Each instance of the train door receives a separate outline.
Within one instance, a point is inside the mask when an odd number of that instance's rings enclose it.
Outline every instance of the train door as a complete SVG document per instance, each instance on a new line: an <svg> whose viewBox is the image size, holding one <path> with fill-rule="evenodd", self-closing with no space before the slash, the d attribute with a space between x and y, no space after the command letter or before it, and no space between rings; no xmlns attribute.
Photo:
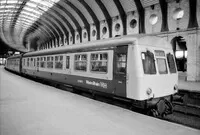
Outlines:
<svg viewBox="0 0 200 135"><path fill-rule="evenodd" d="M114 70L113 68L114 73L113 77L115 85L115 95L122 96L122 97L126 97L126 85L127 71L126 73L127 67L127 51L128 47L126 44L125 46L121 46L116 48L114 54Z"/></svg>
<svg viewBox="0 0 200 135"><path fill-rule="evenodd" d="M23 53L20 57L19 62L19 71L21 74L22 71L22 67L23 63L22 59L23 61L22 57L23 59Z"/></svg>

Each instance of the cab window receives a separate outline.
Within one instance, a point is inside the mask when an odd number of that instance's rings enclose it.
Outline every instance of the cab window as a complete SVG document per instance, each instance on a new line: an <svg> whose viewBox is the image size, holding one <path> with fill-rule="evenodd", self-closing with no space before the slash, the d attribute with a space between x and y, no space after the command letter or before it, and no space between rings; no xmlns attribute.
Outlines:
<svg viewBox="0 0 200 135"><path fill-rule="evenodd" d="M157 60L158 70L160 74L167 74L168 72L167 71L166 60L163 58L157 58Z"/></svg>
<svg viewBox="0 0 200 135"><path fill-rule="evenodd" d="M145 74L156 74L155 62L153 61L155 61L154 58L154 54L152 52L148 51L144 52L141 53L143 67L144 73Z"/></svg>
<svg viewBox="0 0 200 135"><path fill-rule="evenodd" d="M174 57L172 54L168 53L167 55L167 59L170 73L176 73L176 67Z"/></svg>
<svg viewBox="0 0 200 135"><path fill-rule="evenodd" d="M167 74L168 73L166 61L165 52L162 50L156 50L154 51L155 53L157 63L158 69L159 74Z"/></svg>

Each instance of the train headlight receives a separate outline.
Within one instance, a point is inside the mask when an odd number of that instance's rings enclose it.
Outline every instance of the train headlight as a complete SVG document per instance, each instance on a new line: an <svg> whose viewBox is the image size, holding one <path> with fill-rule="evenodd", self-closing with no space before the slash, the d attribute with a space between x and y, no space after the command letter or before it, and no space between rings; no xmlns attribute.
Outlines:
<svg viewBox="0 0 200 135"><path fill-rule="evenodd" d="M175 84L174 89L174 91L178 91L178 86L179 85Z"/></svg>
<svg viewBox="0 0 200 135"><path fill-rule="evenodd" d="M149 95L152 93L152 89L150 88L149 87L146 91L146 94Z"/></svg>

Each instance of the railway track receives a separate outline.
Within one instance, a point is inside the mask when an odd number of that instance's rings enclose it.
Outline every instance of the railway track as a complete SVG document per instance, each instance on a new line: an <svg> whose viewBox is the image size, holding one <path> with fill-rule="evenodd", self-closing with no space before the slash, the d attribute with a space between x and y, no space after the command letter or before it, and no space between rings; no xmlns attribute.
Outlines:
<svg viewBox="0 0 200 135"><path fill-rule="evenodd" d="M194 128L200 129L200 93L198 92L182 90L180 90L178 94L181 98L178 100L173 102L174 110L173 114L166 116L165 119L169 121L177 123L188 126Z"/></svg>
<svg viewBox="0 0 200 135"><path fill-rule="evenodd" d="M186 104L174 102L173 104L174 106L174 112L171 114L166 116L164 119L168 121L180 124L194 128L199 129L200 129L200 107L198 106L193 105L189 104Z"/></svg>

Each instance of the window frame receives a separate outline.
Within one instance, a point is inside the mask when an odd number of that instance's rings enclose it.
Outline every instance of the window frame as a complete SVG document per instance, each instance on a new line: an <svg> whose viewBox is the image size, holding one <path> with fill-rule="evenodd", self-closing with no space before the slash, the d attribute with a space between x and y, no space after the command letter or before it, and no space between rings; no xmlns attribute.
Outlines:
<svg viewBox="0 0 200 135"><path fill-rule="evenodd" d="M107 74L108 72L108 67L109 53L107 52L92 52L94 53L90 53L90 72L94 73ZM101 65L102 65L103 62L106 62L106 71L96 71L92 70L92 63L93 63L96 62L100 63L101 61ZM92 59L92 55L98 55L97 59ZM103 55L106 54L106 59L103 59ZM102 54L102 58L101 60L101 56ZM104 67L102 66L100 66L98 67Z"/></svg>
<svg viewBox="0 0 200 135"><path fill-rule="evenodd" d="M88 68L88 54L86 53L83 53L79 54L75 54L74 57L74 71L87 72ZM77 63L79 62L81 63L85 63L86 67L85 65L85 70L77 69L76 64ZM79 57L79 60L76 60L76 56L82 56L85 55L86 56L85 60L82 60L82 57ZM80 61L80 59L81 59L81 60Z"/></svg>
<svg viewBox="0 0 200 135"><path fill-rule="evenodd" d="M67 55L65 57L65 68L66 70L70 69L70 57L71 56Z"/></svg>
<svg viewBox="0 0 200 135"><path fill-rule="evenodd" d="M166 54L166 57L167 57L167 63L168 63L169 73L174 74L174 73L177 73L177 67L176 66L175 58L173 54L169 53ZM171 61L170 61L168 56L171 56L172 59L171 59L173 63L171 63ZM175 67L172 67L172 65ZM171 64L173 64L171 65Z"/></svg>
<svg viewBox="0 0 200 135"><path fill-rule="evenodd" d="M121 53L117 53L119 54L116 56L116 73L119 74L127 74L127 53L123 53L125 52ZM118 55L120 54L124 56L125 54L126 58L125 56L125 62L124 59L120 60ZM125 64L125 67L121 66L122 67L118 66L118 64ZM123 68L125 70L123 72L118 70Z"/></svg>
<svg viewBox="0 0 200 135"><path fill-rule="evenodd" d="M142 65L144 75L156 75L157 74L157 70L156 65L157 65L155 61L155 56L154 51L147 50L145 51L141 51L140 55L141 53L141 57ZM145 71L147 70L145 67L145 61L143 61L147 58L145 57L149 56L147 57L152 59L149 59L151 60L153 65L149 65L148 66L149 69L150 66L153 66L151 68L153 69L150 70L148 69L149 71ZM150 55L153 56L152 58L150 56ZM143 58L144 56L145 58Z"/></svg>
<svg viewBox="0 0 200 135"><path fill-rule="evenodd" d="M55 55L55 56L54 64L55 62L54 66L55 65L55 69L58 70L63 70L63 58L63 54L58 54L60 55ZM56 67L59 63L60 65L61 63L62 67ZM61 59L62 56L62 61Z"/></svg>
<svg viewBox="0 0 200 135"><path fill-rule="evenodd" d="M158 73L161 74L168 74L168 71L166 59L162 57L156 57L157 65L158 69ZM159 63L157 62L161 60L164 60L165 70L166 71L162 72L160 71L161 67L159 65L161 64L157 64Z"/></svg>

